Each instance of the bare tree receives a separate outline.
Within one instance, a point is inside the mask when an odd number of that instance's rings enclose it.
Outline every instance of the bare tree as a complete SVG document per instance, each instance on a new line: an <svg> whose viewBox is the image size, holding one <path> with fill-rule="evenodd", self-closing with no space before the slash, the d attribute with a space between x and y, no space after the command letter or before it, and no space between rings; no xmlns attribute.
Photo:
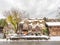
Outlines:
<svg viewBox="0 0 60 45"><path fill-rule="evenodd" d="M5 11L4 15L6 18L7 23L11 23L14 27L16 33L19 27L19 24L22 19L21 18L22 14L19 10L15 9L12 9L8 11Z"/></svg>
<svg viewBox="0 0 60 45"><path fill-rule="evenodd" d="M60 18L60 6L57 10L57 14L56 16L59 20Z"/></svg>

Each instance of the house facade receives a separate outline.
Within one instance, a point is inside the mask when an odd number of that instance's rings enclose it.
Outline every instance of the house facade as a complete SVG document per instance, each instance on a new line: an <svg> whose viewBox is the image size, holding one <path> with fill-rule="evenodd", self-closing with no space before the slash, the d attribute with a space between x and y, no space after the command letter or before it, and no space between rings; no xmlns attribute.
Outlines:
<svg viewBox="0 0 60 45"><path fill-rule="evenodd" d="M60 22L46 22L47 27L50 33L49 35L52 36L60 36Z"/></svg>
<svg viewBox="0 0 60 45"><path fill-rule="evenodd" d="M30 34L28 35L33 34L31 35L35 34L42 35L43 33L44 28L45 30L45 21L42 19L27 19L29 20L24 20L23 23L23 28L21 29L21 33ZM24 25L25 25L25 26L24 27ZM27 30L27 28L28 28L28 29Z"/></svg>

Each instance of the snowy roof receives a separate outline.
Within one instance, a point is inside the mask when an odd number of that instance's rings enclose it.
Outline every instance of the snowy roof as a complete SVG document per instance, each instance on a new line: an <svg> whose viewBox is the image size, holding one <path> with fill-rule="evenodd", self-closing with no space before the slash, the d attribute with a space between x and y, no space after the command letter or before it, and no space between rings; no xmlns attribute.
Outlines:
<svg viewBox="0 0 60 45"><path fill-rule="evenodd" d="M19 22L23 24L24 22L23 21Z"/></svg>
<svg viewBox="0 0 60 45"><path fill-rule="evenodd" d="M60 26L60 22L47 22L45 23L49 26Z"/></svg>

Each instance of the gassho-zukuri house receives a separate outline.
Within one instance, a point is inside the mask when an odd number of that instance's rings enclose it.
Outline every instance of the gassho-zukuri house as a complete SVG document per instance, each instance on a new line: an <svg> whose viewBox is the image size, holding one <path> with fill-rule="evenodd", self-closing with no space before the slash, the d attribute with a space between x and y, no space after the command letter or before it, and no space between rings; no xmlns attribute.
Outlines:
<svg viewBox="0 0 60 45"><path fill-rule="evenodd" d="M52 36L60 36L60 22L46 22L47 27L50 33L49 35Z"/></svg>

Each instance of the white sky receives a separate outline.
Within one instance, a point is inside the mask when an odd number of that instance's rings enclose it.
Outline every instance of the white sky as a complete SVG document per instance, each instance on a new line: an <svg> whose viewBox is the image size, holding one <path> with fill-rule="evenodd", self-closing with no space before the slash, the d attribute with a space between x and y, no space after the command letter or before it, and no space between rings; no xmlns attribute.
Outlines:
<svg viewBox="0 0 60 45"><path fill-rule="evenodd" d="M0 18L3 18L3 16L2 16L4 11L7 10L11 9L12 8L18 8L28 12L30 16L30 18L37 18L46 17L51 18L55 18L57 14L58 7L60 7L60 0L0 0Z"/></svg>

